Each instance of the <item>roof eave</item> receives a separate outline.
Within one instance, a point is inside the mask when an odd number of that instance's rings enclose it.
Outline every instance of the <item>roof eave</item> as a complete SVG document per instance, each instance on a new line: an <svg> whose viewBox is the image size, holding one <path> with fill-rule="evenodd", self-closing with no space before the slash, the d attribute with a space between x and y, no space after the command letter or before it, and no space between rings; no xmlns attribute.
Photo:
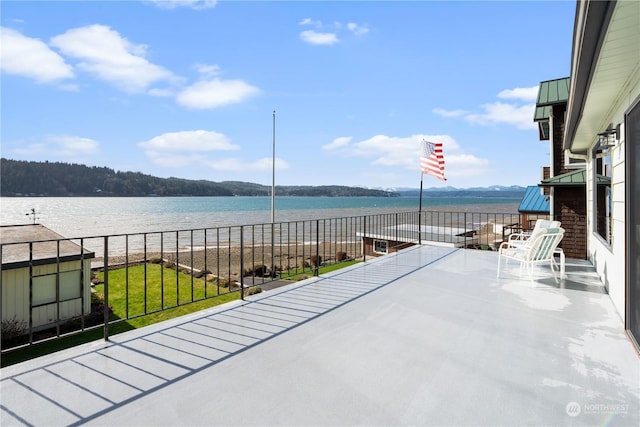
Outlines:
<svg viewBox="0 0 640 427"><path fill-rule="evenodd" d="M587 154L588 147L577 146L574 141L577 128L583 113L587 92L592 80L595 67L615 6L616 1L601 1L579 0L576 5L573 42L570 87L566 123L565 121L564 148L575 154Z"/></svg>

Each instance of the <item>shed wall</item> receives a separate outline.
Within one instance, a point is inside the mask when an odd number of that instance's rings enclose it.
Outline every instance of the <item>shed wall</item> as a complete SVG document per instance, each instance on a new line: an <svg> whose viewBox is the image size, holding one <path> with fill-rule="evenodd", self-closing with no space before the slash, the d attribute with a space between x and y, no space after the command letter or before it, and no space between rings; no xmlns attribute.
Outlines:
<svg viewBox="0 0 640 427"><path fill-rule="evenodd" d="M27 327L29 325L30 287L30 277L29 268L2 270L2 321L14 318L24 321ZM58 318L57 314L59 309L59 320L66 320L89 313L91 309L91 260L84 260L83 284L81 284L81 291L84 297L84 308L81 297L57 303L51 303L32 308L32 327L36 328L55 323ZM33 276L56 275L58 270L55 263L33 267ZM59 268L59 273L81 270L81 261L61 262ZM65 282L59 285L64 286Z"/></svg>

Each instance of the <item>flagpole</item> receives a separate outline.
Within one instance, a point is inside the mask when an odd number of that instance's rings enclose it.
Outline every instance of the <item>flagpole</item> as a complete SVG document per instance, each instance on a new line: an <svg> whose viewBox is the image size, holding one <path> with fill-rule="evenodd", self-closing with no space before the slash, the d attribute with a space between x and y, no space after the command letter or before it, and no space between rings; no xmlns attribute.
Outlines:
<svg viewBox="0 0 640 427"><path fill-rule="evenodd" d="M275 131L276 121L276 111L273 110L272 140L272 178L271 201L271 275L274 279L276 275L275 262L275 241L274 243L275 231L274 229L275 225L275 163L276 135Z"/></svg>
<svg viewBox="0 0 640 427"><path fill-rule="evenodd" d="M421 231L422 203L423 183L423 174L421 171L420 186L419 202L418 223L418 244L421 244Z"/></svg>

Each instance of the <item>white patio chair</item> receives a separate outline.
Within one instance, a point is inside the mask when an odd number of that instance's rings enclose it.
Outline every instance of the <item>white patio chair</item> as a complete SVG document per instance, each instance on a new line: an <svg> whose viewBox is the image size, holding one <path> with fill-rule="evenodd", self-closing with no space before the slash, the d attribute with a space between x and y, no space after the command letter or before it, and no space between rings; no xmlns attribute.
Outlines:
<svg viewBox="0 0 640 427"><path fill-rule="evenodd" d="M502 258L506 258L507 261L511 259L520 262L520 277L525 267L528 271L530 280L533 282L533 270L536 265L545 263L549 263L553 275L557 284L558 281L555 270L556 264L554 254L564 235L565 229L558 227L551 228L541 228L536 234L525 241L517 242L515 245L508 241L501 244L499 248L499 257L497 273L497 277L500 277Z"/></svg>
<svg viewBox="0 0 640 427"><path fill-rule="evenodd" d="M510 244L516 245L520 244L538 235L544 229L561 227L561 222L559 221L553 220L537 219L533 229L529 232L514 233L510 234L508 240Z"/></svg>

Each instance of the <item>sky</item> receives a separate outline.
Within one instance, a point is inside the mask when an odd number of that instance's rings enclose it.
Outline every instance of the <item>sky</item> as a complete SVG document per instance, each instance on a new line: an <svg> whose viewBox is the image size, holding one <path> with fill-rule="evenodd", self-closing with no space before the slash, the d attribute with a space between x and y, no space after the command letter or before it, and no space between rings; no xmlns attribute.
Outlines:
<svg viewBox="0 0 640 427"><path fill-rule="evenodd" d="M424 187L470 188L497 185L535 185L541 180L541 167L549 164L549 143L539 140L533 116L539 82L569 76L575 1L259 1L166 0L162 1L4 1L0 2L1 157L18 160L76 163L160 176L213 181L242 181L272 185L274 148L276 185L345 185L372 188L419 188L421 177L419 162L421 140L443 143L446 182L424 175Z"/></svg>

